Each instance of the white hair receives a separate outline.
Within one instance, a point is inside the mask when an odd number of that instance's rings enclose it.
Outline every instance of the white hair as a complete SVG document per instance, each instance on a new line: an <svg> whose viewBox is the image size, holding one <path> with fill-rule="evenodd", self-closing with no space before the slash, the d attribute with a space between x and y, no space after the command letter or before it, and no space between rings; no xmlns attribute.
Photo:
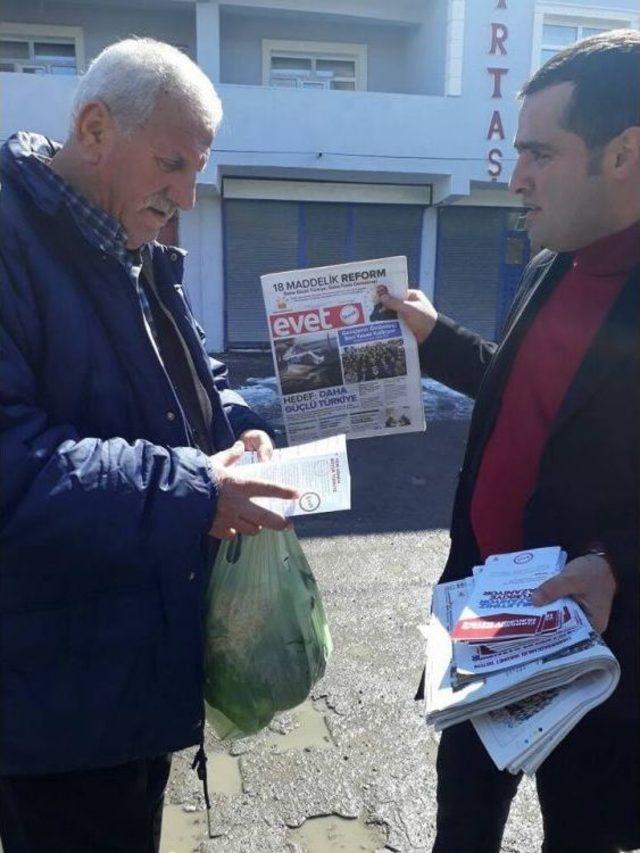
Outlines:
<svg viewBox="0 0 640 853"><path fill-rule="evenodd" d="M222 120L222 105L211 81L191 59L175 47L149 38L129 38L108 46L92 61L86 73L80 78L72 106L72 132L81 111L89 102L102 101L109 109L120 129L126 133L131 133L145 124L150 117L160 96L165 95L176 99L198 118L202 118L215 132Z"/></svg>

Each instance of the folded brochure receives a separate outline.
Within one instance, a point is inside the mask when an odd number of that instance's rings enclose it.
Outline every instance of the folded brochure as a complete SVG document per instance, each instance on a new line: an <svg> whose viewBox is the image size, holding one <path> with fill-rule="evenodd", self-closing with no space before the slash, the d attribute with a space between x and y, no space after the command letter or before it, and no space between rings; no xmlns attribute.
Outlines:
<svg viewBox="0 0 640 853"><path fill-rule="evenodd" d="M251 477L280 485L292 487L298 490L300 494L296 500L284 500L276 498L252 498L253 502L287 517L350 509L351 504L350 489L350 477L345 436L338 435L288 448L274 449L272 458L267 462L258 462L256 453L245 453L240 465L251 465Z"/></svg>
<svg viewBox="0 0 640 853"><path fill-rule="evenodd" d="M471 595L453 629L452 635L453 641L476 642L519 640L555 632L564 626L566 612L572 617L573 609L569 600L560 600L541 607L531 604L531 593L542 583L558 573L566 563L566 554L560 547L549 547L492 556L487 559L482 572L476 572Z"/></svg>

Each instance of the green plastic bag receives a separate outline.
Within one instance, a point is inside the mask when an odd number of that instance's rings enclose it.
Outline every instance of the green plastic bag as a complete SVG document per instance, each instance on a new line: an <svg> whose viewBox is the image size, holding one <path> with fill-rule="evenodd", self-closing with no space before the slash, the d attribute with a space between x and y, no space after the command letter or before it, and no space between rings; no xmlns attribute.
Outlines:
<svg viewBox="0 0 640 853"><path fill-rule="evenodd" d="M313 684L322 677L333 646L316 582L294 532L264 531L254 536L242 536L222 542L215 561L206 595L204 696L208 721L221 738L253 734L268 725L276 712L296 707L307 697Z"/></svg>

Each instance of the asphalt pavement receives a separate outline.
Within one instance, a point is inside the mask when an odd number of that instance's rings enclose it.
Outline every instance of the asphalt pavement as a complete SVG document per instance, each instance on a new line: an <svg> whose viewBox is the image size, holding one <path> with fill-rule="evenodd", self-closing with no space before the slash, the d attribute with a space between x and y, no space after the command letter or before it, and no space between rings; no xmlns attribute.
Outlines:
<svg viewBox="0 0 640 853"><path fill-rule="evenodd" d="M463 452L469 421L444 419L429 423L425 433L349 442L349 456L352 478L352 511L301 518L295 526L322 593L335 647L325 676L302 707L281 715L258 736L222 743L207 729L207 747L212 794L211 835L208 839L201 786L190 766L194 750L176 755L167 798L162 852L237 853L332 853L336 851L430 851L434 836L437 737L424 725L422 705L413 699L423 665L424 649L418 626L426 622L431 590L443 567L448 549L448 524L457 475ZM533 853L541 848L541 825L533 782L525 780L514 803L502 848L505 853ZM271 359L262 355L228 355L232 384L242 386L248 378L272 374Z"/></svg>

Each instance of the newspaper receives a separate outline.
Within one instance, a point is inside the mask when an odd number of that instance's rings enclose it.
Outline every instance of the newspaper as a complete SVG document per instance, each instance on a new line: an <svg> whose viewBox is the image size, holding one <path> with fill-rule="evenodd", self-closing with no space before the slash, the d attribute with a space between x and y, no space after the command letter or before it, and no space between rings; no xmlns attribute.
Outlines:
<svg viewBox="0 0 640 853"><path fill-rule="evenodd" d="M588 711L605 701L615 689L620 676L619 664L597 633L588 627L580 640L562 648L552 648L544 656L531 659L516 652L508 667L486 674L460 672L455 664L451 633L473 589L474 579L471 577L435 586L433 593L431 618L427 630L427 658L425 680L426 721L439 730L470 719L498 769L532 774L560 741Z"/></svg>
<svg viewBox="0 0 640 853"><path fill-rule="evenodd" d="M277 498L252 498L253 502L286 517L351 509L350 474L344 434L289 448L275 449L269 462L258 462L256 452L246 452L238 464L251 466L251 476L269 482L296 488L300 494L296 500L284 500Z"/></svg>
<svg viewBox="0 0 640 853"><path fill-rule="evenodd" d="M289 444L296 444L344 432L349 438L377 436L424 430L425 426L417 345L414 336L395 313L385 308L378 299L384 291L401 298L408 292L406 257L392 257L332 266L269 274L261 277L274 363L282 401L285 427Z"/></svg>

